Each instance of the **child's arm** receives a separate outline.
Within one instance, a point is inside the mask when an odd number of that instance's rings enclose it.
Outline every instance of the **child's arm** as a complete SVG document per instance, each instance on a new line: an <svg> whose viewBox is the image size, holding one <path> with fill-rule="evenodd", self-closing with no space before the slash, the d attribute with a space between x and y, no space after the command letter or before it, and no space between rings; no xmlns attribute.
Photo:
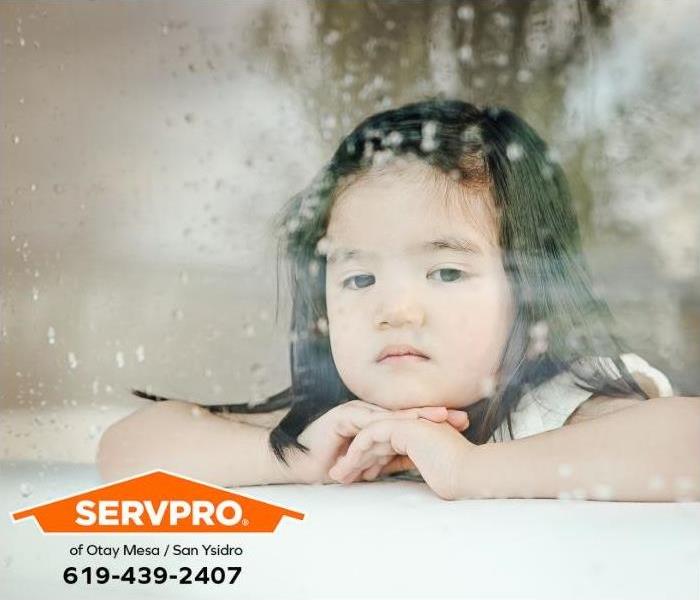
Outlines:
<svg viewBox="0 0 700 600"><path fill-rule="evenodd" d="M236 486L292 482L293 474L274 457L268 443L269 429L215 415L204 409L180 401L165 401L152 404L138 410L110 426L102 435L97 454L97 465L103 480L109 481L159 468L222 486Z"/></svg>
<svg viewBox="0 0 700 600"><path fill-rule="evenodd" d="M431 423L424 420L409 422L380 421L369 425L358 434L345 454L330 471L333 478L342 482L349 481L359 469L365 469L376 460L377 450L388 444L397 454L409 457L430 487L444 499L491 497L496 498L584 498L600 500L651 501L700 500L700 397L664 397L648 400L604 415L599 402L595 410L601 416L531 436L506 442L474 445L443 423ZM619 399L611 399L619 406Z"/></svg>
<svg viewBox="0 0 700 600"><path fill-rule="evenodd" d="M113 480L159 468L226 487L280 483L335 483L328 475L328 469L361 429L376 420L410 419L415 420L421 417L465 427L464 413L439 407L430 407L390 411L353 399L326 412L308 426L299 437L299 442L309 448L308 455L294 450L288 454L289 468L278 461L269 446L269 429L239 422L213 414L195 405L178 401L165 401L152 404L135 412L114 424L103 433L98 449L97 465L104 480Z"/></svg>

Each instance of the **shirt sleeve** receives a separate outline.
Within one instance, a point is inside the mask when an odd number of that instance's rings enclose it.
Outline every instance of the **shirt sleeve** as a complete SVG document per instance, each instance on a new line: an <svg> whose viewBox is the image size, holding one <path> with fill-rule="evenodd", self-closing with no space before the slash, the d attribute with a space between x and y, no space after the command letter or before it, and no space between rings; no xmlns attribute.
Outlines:
<svg viewBox="0 0 700 600"><path fill-rule="evenodd" d="M569 372L564 372L545 382L522 397L511 414L513 437L509 434L507 421L503 422L495 432L489 442L499 442L522 438L562 427L570 415L584 402L595 394L576 386L574 376ZM650 397L661 397L673 395L673 390L668 377L636 354L626 354L619 356L634 379ZM607 365L614 376L621 375L612 360L607 358Z"/></svg>

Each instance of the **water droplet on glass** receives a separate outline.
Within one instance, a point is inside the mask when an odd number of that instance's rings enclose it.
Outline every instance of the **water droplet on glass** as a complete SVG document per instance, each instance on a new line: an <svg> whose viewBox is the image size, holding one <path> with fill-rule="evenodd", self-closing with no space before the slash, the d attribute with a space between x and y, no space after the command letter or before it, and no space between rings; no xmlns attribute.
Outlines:
<svg viewBox="0 0 700 600"><path fill-rule="evenodd" d="M202 408L199 406L193 406L190 411L192 416L196 418L198 418L202 416L203 412Z"/></svg>
<svg viewBox="0 0 700 600"><path fill-rule="evenodd" d="M570 477L573 471L571 465L564 463L563 463L558 466L558 474L562 477Z"/></svg>
<svg viewBox="0 0 700 600"><path fill-rule="evenodd" d="M33 487L31 484L27 483L21 483L19 488L20 492L20 493L23 497L27 497L31 495L33 492Z"/></svg>
<svg viewBox="0 0 700 600"><path fill-rule="evenodd" d="M522 146L515 142L513 142L507 145L506 152L507 156L509 160L514 161L520 160L524 155L524 150Z"/></svg>
<svg viewBox="0 0 700 600"><path fill-rule="evenodd" d="M341 39L341 35L339 31L335 30L330 30L324 37L324 43L329 46L333 46Z"/></svg>
<svg viewBox="0 0 700 600"><path fill-rule="evenodd" d="M19 144L20 141L20 137L18 135L14 135L13 134L12 139L13 144Z"/></svg>
<svg viewBox="0 0 700 600"><path fill-rule="evenodd" d="M508 65L509 63L509 58L507 54L505 53L500 53L495 57L494 61L496 65L500 67L504 67Z"/></svg>
<svg viewBox="0 0 700 600"><path fill-rule="evenodd" d="M438 143L435 137L437 130L437 123L434 121L426 121L422 126L421 150L425 152L432 152L438 147Z"/></svg>
<svg viewBox="0 0 700 600"><path fill-rule="evenodd" d="M135 352L137 360L140 363L144 362L145 358L145 353L144 346L140 345L136 348Z"/></svg>
<svg viewBox="0 0 700 600"><path fill-rule="evenodd" d="M52 188L55 194L61 194L65 191L65 187L61 184L57 184L59 183L55 184L54 184Z"/></svg>
<svg viewBox="0 0 700 600"><path fill-rule="evenodd" d="M74 353L69 351L68 356L69 365L71 369L75 369L77 367L78 363L77 359Z"/></svg>
<svg viewBox="0 0 700 600"><path fill-rule="evenodd" d="M595 485L592 491L591 498L598 500L609 500L613 498L613 489L611 485L600 483Z"/></svg>
<svg viewBox="0 0 700 600"><path fill-rule="evenodd" d="M182 309L178 308L172 312L173 319L174 318L179 321L183 320L184 316Z"/></svg>
<svg viewBox="0 0 700 600"><path fill-rule="evenodd" d="M457 17L462 20L467 21L471 21L474 17L474 8L469 5L462 5L457 11Z"/></svg>
<svg viewBox="0 0 700 600"><path fill-rule="evenodd" d="M328 333L328 322L326 318L324 317L320 317L317 321L317 326L319 330L323 335L327 335Z"/></svg>
<svg viewBox="0 0 700 600"><path fill-rule="evenodd" d="M658 474L651 477L648 483L649 489L654 490L658 490L662 489L665 485L665 481L662 476Z"/></svg>
<svg viewBox="0 0 700 600"><path fill-rule="evenodd" d="M458 53L458 58L460 62L465 63L471 63L473 56L473 48L469 45L464 45L459 48Z"/></svg>
<svg viewBox="0 0 700 600"><path fill-rule="evenodd" d="M47 336L48 334L48 340L49 344L54 344L55 342L55 337L56 333L54 328L55 327L51 326L48 329Z"/></svg>
<svg viewBox="0 0 700 600"><path fill-rule="evenodd" d="M527 69L518 69L516 76L517 81L521 83L526 83L530 82L533 78L532 72Z"/></svg>
<svg viewBox="0 0 700 600"><path fill-rule="evenodd" d="M493 394L496 388L496 382L495 377L489 376L482 379L480 383L480 393L482 398L489 397Z"/></svg>
<svg viewBox="0 0 700 600"><path fill-rule="evenodd" d="M529 333L530 337L527 353L528 358L533 359L547 351L548 347L548 325L546 321L538 321L530 327Z"/></svg>
<svg viewBox="0 0 700 600"><path fill-rule="evenodd" d="M256 332L255 327L253 323L248 322L244 324L244 336L248 338L252 338L255 337Z"/></svg>
<svg viewBox="0 0 700 600"><path fill-rule="evenodd" d="M101 430L100 426L95 425L91 425L88 429L88 434L91 439L97 438L99 434Z"/></svg>
<svg viewBox="0 0 700 600"><path fill-rule="evenodd" d="M308 270L309 274L313 277L317 276L320 270L320 266L319 261L315 260L311 260L308 266Z"/></svg>
<svg viewBox="0 0 700 600"><path fill-rule="evenodd" d="M38 300L39 294L39 290L35 287L33 287L32 290L32 297L34 301Z"/></svg>
<svg viewBox="0 0 700 600"><path fill-rule="evenodd" d="M118 351L115 356L116 362L118 368L123 368L125 364L124 357L124 355L122 351Z"/></svg>
<svg viewBox="0 0 700 600"><path fill-rule="evenodd" d="M192 124L195 120L195 114L190 112L191 113L186 113L184 116L184 120L188 123Z"/></svg>
<svg viewBox="0 0 700 600"><path fill-rule="evenodd" d="M257 379L261 378L265 376L265 370L264 366L256 362L251 364L250 368L250 372L253 377Z"/></svg>
<svg viewBox="0 0 700 600"><path fill-rule="evenodd" d="M298 229L299 224L299 220L294 218L288 220L286 224L286 228L289 233L292 233Z"/></svg>

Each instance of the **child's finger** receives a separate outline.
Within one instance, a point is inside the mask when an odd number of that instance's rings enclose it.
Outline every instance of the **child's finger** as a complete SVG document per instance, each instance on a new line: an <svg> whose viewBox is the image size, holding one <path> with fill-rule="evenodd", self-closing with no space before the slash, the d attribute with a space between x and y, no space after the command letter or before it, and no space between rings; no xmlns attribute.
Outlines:
<svg viewBox="0 0 700 600"><path fill-rule="evenodd" d="M462 410L448 409L448 414L447 421L454 427L459 431L463 431L467 429L469 425L469 421L468 414Z"/></svg>
<svg viewBox="0 0 700 600"><path fill-rule="evenodd" d="M388 419L411 420L422 417L440 423L448 418L448 410L444 407L424 407L413 409L403 409L394 411L386 410L373 410L361 404L349 402L334 409L338 411L336 415L335 428L336 433L342 437L353 438L371 423L381 420Z"/></svg>
<svg viewBox="0 0 700 600"><path fill-rule="evenodd" d="M388 475L397 472L416 469L416 467L412 460L407 456L401 455L397 455L385 465L381 469L379 475Z"/></svg>
<svg viewBox="0 0 700 600"><path fill-rule="evenodd" d="M378 463L367 469L361 474L362 479L366 481L371 481L376 478L383 467L384 466Z"/></svg>

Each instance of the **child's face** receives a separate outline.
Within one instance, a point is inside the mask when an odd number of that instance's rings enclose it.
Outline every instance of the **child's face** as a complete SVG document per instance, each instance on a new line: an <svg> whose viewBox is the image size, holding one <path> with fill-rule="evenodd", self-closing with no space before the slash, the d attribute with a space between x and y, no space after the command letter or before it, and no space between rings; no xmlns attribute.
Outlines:
<svg viewBox="0 0 700 600"><path fill-rule="evenodd" d="M345 385L360 399L390 409L436 405L457 408L472 404L491 391L513 317L511 293L497 244L496 223L486 207L485 191L468 191L449 180L432 180L430 167L413 159L402 167L400 176L392 165L383 175L360 178L342 192L334 205L326 235L327 249L326 293L330 341L334 362ZM427 359L408 357L377 361L377 357L387 345L407 344L427 355ZM426 242L462 239L474 247L474 252L422 247ZM366 254L343 259L341 249L354 249ZM445 200L445 194L452 194L450 203ZM468 201L470 209L458 207Z"/></svg>

